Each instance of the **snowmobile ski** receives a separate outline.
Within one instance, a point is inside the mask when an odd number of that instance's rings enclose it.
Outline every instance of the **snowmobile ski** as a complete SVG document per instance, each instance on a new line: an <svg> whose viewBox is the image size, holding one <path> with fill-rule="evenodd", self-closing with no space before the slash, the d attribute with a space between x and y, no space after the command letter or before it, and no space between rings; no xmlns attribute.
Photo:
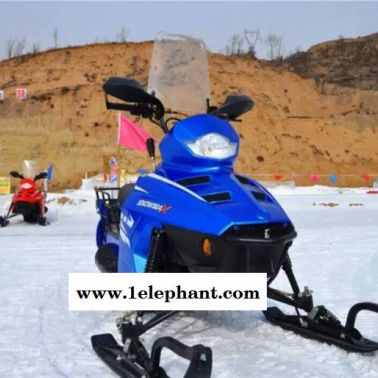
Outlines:
<svg viewBox="0 0 378 378"><path fill-rule="evenodd" d="M332 313L323 306L318 306L313 308L308 315L286 315L281 310L276 307L270 307L264 313L265 317L273 324L277 325L287 330L290 330L307 338L313 339L335 345L351 352L366 353L370 353L378 350L378 343L363 337L359 331L354 327L357 314L363 310L373 311L378 313L378 305L369 302L355 304L350 310L348 314L346 325L344 327L341 323Z"/></svg>
<svg viewBox="0 0 378 378"><path fill-rule="evenodd" d="M174 339L169 337L161 337L154 342L150 358L139 338L131 341L127 352L117 342L111 334L92 335L92 346L98 355L115 373L121 377L129 378L133 377L166 378L170 378L160 364L160 360L162 349L166 348L189 360L190 364L184 376L186 378L209 378L211 374L212 358L212 354L211 349L201 345L197 345L189 347Z"/></svg>
<svg viewBox="0 0 378 378"><path fill-rule="evenodd" d="M0 227L4 227L8 225L9 224L9 220L4 217L0 216Z"/></svg>

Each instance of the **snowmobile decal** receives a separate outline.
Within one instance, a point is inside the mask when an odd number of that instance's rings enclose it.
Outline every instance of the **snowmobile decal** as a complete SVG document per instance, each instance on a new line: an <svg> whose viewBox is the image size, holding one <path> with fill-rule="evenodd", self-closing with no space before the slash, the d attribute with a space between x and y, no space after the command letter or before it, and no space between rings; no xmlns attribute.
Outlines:
<svg viewBox="0 0 378 378"><path fill-rule="evenodd" d="M164 204L165 205L145 200L139 200L136 205L142 207L148 208L152 210L154 210L160 213L161 214L165 214L171 207L171 206Z"/></svg>
<svg viewBox="0 0 378 378"><path fill-rule="evenodd" d="M183 186L176 183L164 177L160 176L156 174L150 174L147 176L156 180L159 180L170 185L180 189L200 200L204 201L204 199L192 191L188 189Z"/></svg>

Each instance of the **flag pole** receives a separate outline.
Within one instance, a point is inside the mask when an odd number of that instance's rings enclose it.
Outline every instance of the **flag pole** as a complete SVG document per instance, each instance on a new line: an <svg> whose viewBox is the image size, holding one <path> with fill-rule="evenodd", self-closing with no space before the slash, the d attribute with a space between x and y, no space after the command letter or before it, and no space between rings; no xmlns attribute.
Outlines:
<svg viewBox="0 0 378 378"><path fill-rule="evenodd" d="M118 164L117 181L117 187L120 188L121 184L121 147L119 143L118 145L118 149L117 154Z"/></svg>
<svg viewBox="0 0 378 378"><path fill-rule="evenodd" d="M118 115L118 131L117 150L117 157L118 163L117 182L117 187L121 188L120 187L121 183L120 171L121 172L120 166L121 162L121 150L120 141L121 123L121 112L119 112Z"/></svg>

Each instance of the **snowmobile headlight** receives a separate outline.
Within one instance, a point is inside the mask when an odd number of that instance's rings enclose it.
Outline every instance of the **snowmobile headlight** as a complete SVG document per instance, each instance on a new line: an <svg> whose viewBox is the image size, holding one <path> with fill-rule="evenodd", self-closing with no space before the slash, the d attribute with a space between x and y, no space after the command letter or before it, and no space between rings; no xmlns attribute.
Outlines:
<svg viewBox="0 0 378 378"><path fill-rule="evenodd" d="M228 138L216 133L209 133L199 138L193 142L187 142L186 144L195 155L202 157L217 159L225 159L235 155L237 151L237 143L231 142Z"/></svg>
<svg viewBox="0 0 378 378"><path fill-rule="evenodd" d="M24 189L31 189L32 187L33 186L29 183L25 183L21 185L21 188Z"/></svg>

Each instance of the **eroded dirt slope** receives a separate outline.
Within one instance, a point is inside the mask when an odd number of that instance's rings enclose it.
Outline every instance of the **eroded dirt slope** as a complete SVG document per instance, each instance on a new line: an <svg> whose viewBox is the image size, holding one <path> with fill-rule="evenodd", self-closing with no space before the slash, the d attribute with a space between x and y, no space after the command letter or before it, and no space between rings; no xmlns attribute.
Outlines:
<svg viewBox="0 0 378 378"><path fill-rule="evenodd" d="M109 157L116 153L117 113L106 111L101 86L110 75L131 76L146 84L152 48L152 42L139 43L90 45L79 47L62 49L0 62L0 87L5 90L8 98L0 107L0 175L19 168L23 159L37 159L43 168L52 160L55 164L55 185L62 187L78 186L85 172L99 172L106 169ZM213 103L218 104L230 93L242 93L252 96L256 103L253 111L243 117L243 123L235 123L241 138L241 154L236 168L247 173L295 173L299 174L318 173L361 173L378 171L378 91L344 87L310 78L303 78L286 68L274 68L266 63L244 58L227 57L216 54L209 54L209 62L212 98ZM149 168L149 160L143 153L128 151L124 154L128 172L132 172L141 167ZM28 87L29 99L19 103L14 96L15 87ZM142 125L158 140L163 136L157 127L144 120ZM361 184L350 179L339 184Z"/></svg>

